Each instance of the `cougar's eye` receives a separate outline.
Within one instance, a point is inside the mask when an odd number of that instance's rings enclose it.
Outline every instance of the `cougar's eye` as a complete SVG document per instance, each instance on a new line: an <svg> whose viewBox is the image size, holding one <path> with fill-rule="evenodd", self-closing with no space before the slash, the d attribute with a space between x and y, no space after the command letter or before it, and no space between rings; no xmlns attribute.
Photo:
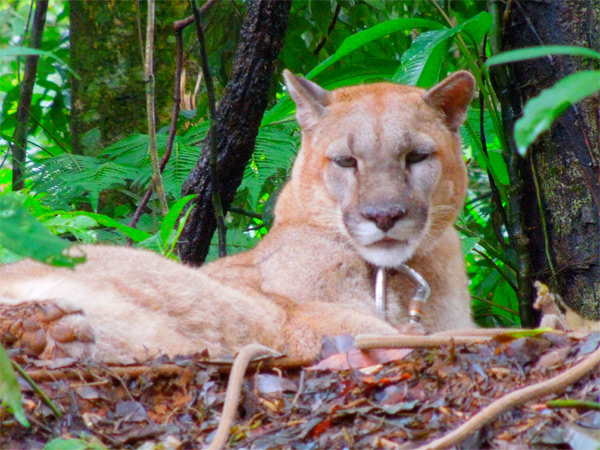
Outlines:
<svg viewBox="0 0 600 450"><path fill-rule="evenodd" d="M406 161L407 165L409 165L416 164L425 160L431 156L431 153L427 152L411 152L406 155Z"/></svg>
<svg viewBox="0 0 600 450"><path fill-rule="evenodd" d="M354 157L346 156L340 156L342 157L337 157L333 158L333 162L340 167L345 168L355 168L357 165L357 161Z"/></svg>

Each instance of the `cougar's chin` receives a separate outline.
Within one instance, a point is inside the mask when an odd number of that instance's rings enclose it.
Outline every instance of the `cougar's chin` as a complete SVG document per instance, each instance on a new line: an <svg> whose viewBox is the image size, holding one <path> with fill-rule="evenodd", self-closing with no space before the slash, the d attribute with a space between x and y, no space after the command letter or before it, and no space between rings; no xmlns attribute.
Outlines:
<svg viewBox="0 0 600 450"><path fill-rule="evenodd" d="M376 266L390 268L396 267L410 259L416 250L418 243L416 240L411 242L394 241L385 239L368 246L357 245L357 249L360 255L368 262Z"/></svg>
<svg viewBox="0 0 600 450"><path fill-rule="evenodd" d="M416 231L414 226L398 229L398 226L386 233L380 230L372 224L368 223L363 223L351 230L349 226L347 229L350 233L356 249L363 258L370 263L376 266L390 268L396 267L410 259L413 255L421 242L421 238L426 234L428 228L427 224L418 231Z"/></svg>

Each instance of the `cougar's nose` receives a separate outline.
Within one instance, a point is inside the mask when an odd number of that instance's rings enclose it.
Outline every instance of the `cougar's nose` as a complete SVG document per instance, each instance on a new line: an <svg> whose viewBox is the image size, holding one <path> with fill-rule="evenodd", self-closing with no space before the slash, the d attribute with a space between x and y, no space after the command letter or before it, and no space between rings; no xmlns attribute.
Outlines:
<svg viewBox="0 0 600 450"><path fill-rule="evenodd" d="M398 205L393 205L393 206L382 208L375 206L366 206L361 209L361 213L364 218L375 223L379 229L385 232L389 231L396 223L399 220L406 216L406 209Z"/></svg>

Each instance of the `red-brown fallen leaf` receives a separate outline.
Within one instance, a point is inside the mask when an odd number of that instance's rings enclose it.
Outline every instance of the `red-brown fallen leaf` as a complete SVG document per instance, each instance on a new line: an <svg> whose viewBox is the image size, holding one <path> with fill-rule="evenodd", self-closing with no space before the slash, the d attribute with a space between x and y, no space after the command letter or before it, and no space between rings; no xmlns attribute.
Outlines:
<svg viewBox="0 0 600 450"><path fill-rule="evenodd" d="M411 353L412 349L377 349L366 351L356 350L335 354L326 358L315 365L306 368L306 370L335 370L339 371L355 369L359 369L379 364L383 364L388 362L401 360Z"/></svg>
<svg viewBox="0 0 600 450"><path fill-rule="evenodd" d="M319 423L311 430L310 435L311 437L315 438L327 431L331 426L331 420L328 418Z"/></svg>
<svg viewBox="0 0 600 450"><path fill-rule="evenodd" d="M390 377L382 377L380 380L372 376L365 376L360 378L361 382L367 385L380 386L385 386L394 383L398 383L398 382L407 380L413 377L407 373L403 373L396 376Z"/></svg>

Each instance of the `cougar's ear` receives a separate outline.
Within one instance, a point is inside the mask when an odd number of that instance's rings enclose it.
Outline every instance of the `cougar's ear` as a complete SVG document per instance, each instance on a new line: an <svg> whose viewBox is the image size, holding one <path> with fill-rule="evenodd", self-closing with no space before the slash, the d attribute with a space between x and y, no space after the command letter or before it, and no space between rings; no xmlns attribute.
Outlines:
<svg viewBox="0 0 600 450"><path fill-rule="evenodd" d="M450 75L430 89L424 94L423 98L425 102L434 107L442 110L446 118L447 124L452 131L457 131L464 121L466 115L466 111L474 93L475 87L475 81L473 76L467 71L459 71Z"/></svg>
<svg viewBox="0 0 600 450"><path fill-rule="evenodd" d="M283 75L287 89L296 105L296 117L299 124L302 128L309 128L315 125L323 114L326 106L330 104L330 97L331 93L312 82L301 77L295 75L288 70L284 68Z"/></svg>

